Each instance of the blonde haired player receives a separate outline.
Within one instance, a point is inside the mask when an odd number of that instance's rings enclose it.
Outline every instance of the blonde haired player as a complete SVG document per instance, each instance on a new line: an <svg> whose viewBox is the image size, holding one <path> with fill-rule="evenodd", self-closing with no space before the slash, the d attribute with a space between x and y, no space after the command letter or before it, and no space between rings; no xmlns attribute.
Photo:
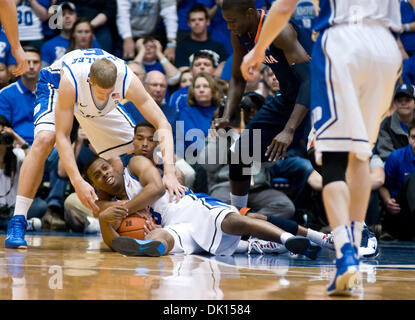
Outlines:
<svg viewBox="0 0 415 320"><path fill-rule="evenodd" d="M175 194L177 200L184 195L186 189L177 181L173 159L173 141L171 127L162 111L146 91L140 81L130 69L124 61L100 49L79 49L68 53L48 67L43 69L40 74L36 92L37 98L34 114L35 126L35 139L31 149L21 169L14 217L9 222L5 244L6 248L26 248L28 243L24 240L27 213L42 178L46 158L56 142L60 158L71 182L80 200L85 206L94 211L99 210L95 202L98 199L93 187L83 179L76 164L70 140L70 133L72 128L74 115L97 153L102 157L108 159L133 151L134 124L118 102L125 98L133 102L146 119L156 127L161 146L164 166L163 182L169 193L170 201Z"/></svg>
<svg viewBox="0 0 415 320"><path fill-rule="evenodd" d="M311 71L311 105L313 122L316 133L315 146L317 163L322 165L323 187L323 199L330 226L334 235L337 273L328 288L329 295L351 295L354 287L360 280L358 250L361 240L363 225L370 195L370 181L369 158L377 136L382 114L386 112L391 101L401 62L401 56L394 34L401 31L400 0L345 0L339 1L321 0L314 1L318 16L315 21L314 29L319 35L313 48ZM253 68L257 69L264 59L264 51L289 20L297 4L298 0L279 0L273 4L255 47L245 56L241 69L244 77L249 78Z"/></svg>

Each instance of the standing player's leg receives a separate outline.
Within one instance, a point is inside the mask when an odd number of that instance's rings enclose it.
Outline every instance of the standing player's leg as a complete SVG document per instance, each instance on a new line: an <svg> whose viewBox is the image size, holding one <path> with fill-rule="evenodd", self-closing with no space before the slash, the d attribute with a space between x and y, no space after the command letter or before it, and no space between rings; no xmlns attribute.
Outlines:
<svg viewBox="0 0 415 320"><path fill-rule="evenodd" d="M26 227L27 213L32 203L43 177L45 162L55 143L55 136L54 132L48 131L43 131L37 134L30 150L22 164L21 170L19 176L18 189L14 214L14 217L10 220L5 244L6 248L23 248L28 247L24 238Z"/></svg>
<svg viewBox="0 0 415 320"><path fill-rule="evenodd" d="M337 28L326 30L324 34L320 36L313 48L312 68L311 72L312 76L312 111L314 126L316 131L315 146L317 163L322 165L323 188L322 192L323 200L329 224L333 233L336 253L336 274L328 289L329 295L350 295L353 287L359 281L358 261L353 244L350 222L349 208L350 204L350 190L346 180L346 171L348 167L350 154L358 150L369 156L371 152L367 139L367 135L360 115L358 95L353 74L355 52L345 29L341 27L336 33ZM339 42L346 43L341 49L338 45Z"/></svg>
<svg viewBox="0 0 415 320"><path fill-rule="evenodd" d="M247 207L248 199L248 195L250 188L252 175L255 175L259 169L258 166L268 162L268 158L264 156L267 148L271 143L273 138L282 130L284 126L283 122L286 116L277 114L276 110L272 110L267 106L263 106L255 116L248 124L246 128L236 142L230 153L229 166L230 192L231 204L238 208Z"/></svg>
<svg viewBox="0 0 415 320"><path fill-rule="evenodd" d="M393 93L398 76L398 71L401 64L401 58L398 47L395 40L388 30L376 27L375 29L369 28L365 35L372 43L370 47L372 51L370 58L371 70L364 73L366 76L359 77L360 85L363 89L360 95L360 108L365 127L367 131L369 143L374 146L377 140L380 124L382 120L389 108L392 100ZM356 247L359 248L370 195L370 182L369 161L355 156L350 158L350 163L351 169L348 173L348 183L350 187L350 215L352 231Z"/></svg>
<svg viewBox="0 0 415 320"><path fill-rule="evenodd" d="M31 149L23 162L19 176L18 187L14 216L9 222L5 244L6 248L26 248L27 244L24 239L26 228L27 213L32 203L38 188L42 180L44 171L45 162L55 143L55 126L54 109L57 97L57 90L51 85L39 80L36 92L37 98L36 103L36 107L34 112L35 136ZM41 71L40 79L43 73Z"/></svg>

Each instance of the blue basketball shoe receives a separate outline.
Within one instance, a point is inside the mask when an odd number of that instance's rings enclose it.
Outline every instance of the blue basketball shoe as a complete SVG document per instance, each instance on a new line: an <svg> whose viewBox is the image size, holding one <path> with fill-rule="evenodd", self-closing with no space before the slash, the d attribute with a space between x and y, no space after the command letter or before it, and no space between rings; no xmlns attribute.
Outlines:
<svg viewBox="0 0 415 320"><path fill-rule="evenodd" d="M340 259L336 259L336 267L337 269L336 274L332 282L327 289L328 295L333 296L351 296L353 293L353 289L359 285L360 279L359 267L359 263L355 255L355 250L350 243L345 243L341 249L343 255Z"/></svg>
<svg viewBox="0 0 415 320"><path fill-rule="evenodd" d="M116 251L124 255L129 256L147 256L158 257L162 255L166 252L166 247L162 242L154 240L139 240L129 237L123 236L112 239L112 248Z"/></svg>
<svg viewBox="0 0 415 320"><path fill-rule="evenodd" d="M27 224L26 219L24 215L14 215L10 220L8 224L7 234L5 241L5 248L22 249L27 249L27 243L24 238L26 232Z"/></svg>

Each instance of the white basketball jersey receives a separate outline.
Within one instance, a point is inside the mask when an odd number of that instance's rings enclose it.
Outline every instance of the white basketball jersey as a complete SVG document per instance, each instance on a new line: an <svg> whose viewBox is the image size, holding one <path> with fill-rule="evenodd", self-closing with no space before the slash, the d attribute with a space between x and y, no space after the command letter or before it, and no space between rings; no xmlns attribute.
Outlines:
<svg viewBox="0 0 415 320"><path fill-rule="evenodd" d="M316 10L317 16L314 22L314 31L322 31L327 28L334 25L345 24L378 23L395 32L401 32L401 25L400 0L339 0L313 0Z"/></svg>
<svg viewBox="0 0 415 320"><path fill-rule="evenodd" d="M127 168L124 169L123 179L124 177L125 188L127 195L129 199L133 199L136 195L140 193L143 188L138 178L133 176ZM161 220L163 227L166 222L171 220L165 215L169 206L169 197L167 189L163 196L161 197L152 204L151 207L153 210L161 215ZM170 204L170 205L174 205L174 202ZM172 209L170 207L170 212Z"/></svg>
<svg viewBox="0 0 415 320"><path fill-rule="evenodd" d="M101 117L111 111L124 99L132 79L133 73L124 61L100 49L79 49L68 53L51 65L52 68L62 68L66 77L71 83L75 89L76 95L76 102L74 108L74 112L79 115L87 118L94 117ZM103 106L97 106L92 93L91 85L88 81L91 64L97 59L107 59L113 62L117 69L117 79L113 91Z"/></svg>
<svg viewBox="0 0 415 320"><path fill-rule="evenodd" d="M19 40L21 41L38 40L42 40L44 37L42 31L42 22L33 10L30 5L27 4L26 1L22 1L22 3L17 6L18 30L19 36Z"/></svg>

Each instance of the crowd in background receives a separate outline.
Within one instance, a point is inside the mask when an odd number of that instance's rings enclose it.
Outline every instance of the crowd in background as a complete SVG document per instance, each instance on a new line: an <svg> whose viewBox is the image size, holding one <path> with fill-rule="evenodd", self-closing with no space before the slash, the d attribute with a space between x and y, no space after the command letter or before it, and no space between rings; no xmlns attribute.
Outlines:
<svg viewBox="0 0 415 320"><path fill-rule="evenodd" d="M165 114L173 130L176 152L176 166L183 174L185 185L197 192L205 192L229 204L229 167L225 161L204 161L218 146L209 131L213 118L221 116L227 97L227 90L232 71L232 49L229 30L221 12L221 0L85 0L68 2L49 0L15 0L17 8L20 40L28 56L29 68L20 78L14 79L11 73L16 65L4 32L0 32L0 227L3 231L13 214L20 167L33 141L36 82L41 68L48 66L68 52L77 49L100 48L120 58L124 59ZM366 222L380 240L400 240L415 241L415 48L415 1L401 0L403 32L397 39L402 52L403 68L389 112L383 120L371 161L372 191ZM285 159L264 167L253 177L248 204L256 212L288 218L312 228L327 231L328 225L321 197L322 178L311 162L310 132L305 131L299 143L290 147ZM79 202L60 162L56 147L48 157L42 185L28 213L29 230L46 230L94 233L99 232L98 220ZM265 64L248 83L238 112L234 116L229 126L234 134L230 143L234 141L259 109L279 93L279 81ZM72 135L74 152L80 170L95 153L80 127L75 125ZM312 0L300 0L292 20L312 38L312 24L315 12ZM156 147L151 136L140 138L143 142L135 150L135 154L148 155ZM138 125L144 120L137 107L127 100L120 102ZM268 9L274 1L256 0L257 9Z"/></svg>

